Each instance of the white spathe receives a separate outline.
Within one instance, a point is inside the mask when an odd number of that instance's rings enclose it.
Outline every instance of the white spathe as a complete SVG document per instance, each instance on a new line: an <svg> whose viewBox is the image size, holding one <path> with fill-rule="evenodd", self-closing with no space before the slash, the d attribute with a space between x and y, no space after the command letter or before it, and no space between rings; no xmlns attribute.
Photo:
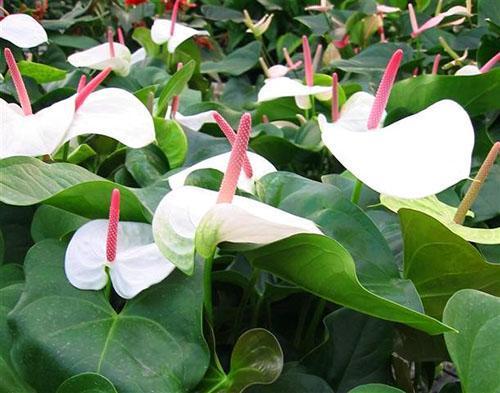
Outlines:
<svg viewBox="0 0 500 393"><path fill-rule="evenodd" d="M75 67L85 67L96 70L103 70L106 68L111 67L115 73L121 76L127 76L129 73L132 59L130 51L125 45L115 42L113 44L115 56L111 58L109 43L104 43L86 50L72 54L68 58L68 62Z"/></svg>
<svg viewBox="0 0 500 393"><path fill-rule="evenodd" d="M268 70L269 77L272 78L276 78L283 77L288 73L289 69L287 66L282 65L278 64L278 65L271 66Z"/></svg>
<svg viewBox="0 0 500 393"><path fill-rule="evenodd" d="M165 256L180 269L188 273L192 271L195 248L194 241L197 229L201 222L205 222L202 237L219 242L229 241L235 243L267 244L300 233L322 233L312 221L290 214L255 200L235 195L232 204L216 204L218 192L190 186L185 186L174 190L167 194L160 203L153 217L153 232L156 244ZM205 247L215 246L211 244Z"/></svg>
<svg viewBox="0 0 500 393"><path fill-rule="evenodd" d="M203 169L215 169L224 173L226 171L231 153L227 152L222 154L211 157L181 171L173 175L168 178L169 185L172 190L177 189L184 186L185 181L189 174L196 170ZM248 178L242 170L237 185L242 190L249 193L255 193L255 182L268 173L276 172L276 168L265 158L253 152L247 152L248 159L252 167L253 173L252 178Z"/></svg>
<svg viewBox="0 0 500 393"><path fill-rule="evenodd" d="M474 130L467 112L456 102L449 100L442 100L415 114L398 121L386 127L368 130L366 126L370 107L367 93L355 93L342 108L340 119L334 123L328 123L324 116L320 115L318 119L324 144L341 163L360 180L373 189L381 193L402 198L420 198L437 193L468 177L470 172L472 150L474 145ZM362 104L353 105L356 101Z"/></svg>
<svg viewBox="0 0 500 393"><path fill-rule="evenodd" d="M65 142L79 135L88 134L99 134L113 138L130 147L136 148L143 147L153 142L155 138L154 123L149 113L143 104L132 94L124 90L115 88L106 88L90 94L80 108L75 112L75 95L69 98L56 103L32 115L24 115L20 107L14 104L9 104L0 98L0 158L15 156L39 156L53 153Z"/></svg>
<svg viewBox="0 0 500 393"><path fill-rule="evenodd" d="M214 110L210 110L191 115L184 115L178 111L175 115L175 119L178 123L187 128L194 131L199 131L204 124L209 123L215 123L213 116L215 112ZM165 118L170 120L172 107L168 106Z"/></svg>
<svg viewBox="0 0 500 393"><path fill-rule="evenodd" d="M481 73L480 69L477 66L473 65L467 65L463 67L456 71L455 76L463 76L480 75Z"/></svg>
<svg viewBox="0 0 500 393"><path fill-rule="evenodd" d="M150 224L131 222L119 222L118 227L118 238L116 259L112 262L108 262L106 258L106 241L108 225L108 220L93 220L80 227L73 236L67 248L65 259L65 272L68 279L73 286L85 290L99 290L105 287L107 280L106 268L110 269L109 274L114 289L122 298L129 299L134 297L140 292L161 281L173 271L175 266L165 259L154 242Z"/></svg>
<svg viewBox="0 0 500 393"><path fill-rule="evenodd" d="M327 86L307 86L296 80L284 76L281 77L266 79L264 85L258 93L258 102L263 102L285 97L295 97L297 105L302 109L309 109L311 105L309 97L313 96L323 101L331 99L331 87Z"/></svg>
<svg viewBox="0 0 500 393"><path fill-rule="evenodd" d="M84 103L75 114L73 121L64 139L64 142L73 138L79 135L88 134L98 134L110 137L130 147L135 148L143 147L151 143L155 140L155 133L153 120L147 109L140 100L130 93L122 89L114 88L106 88L90 94L87 98Z"/></svg>
<svg viewBox="0 0 500 393"><path fill-rule="evenodd" d="M4 39L21 48L29 48L37 46L49 40L43 27L35 19L28 15L24 14L12 14L7 16L0 21L0 38Z"/></svg>
<svg viewBox="0 0 500 393"><path fill-rule="evenodd" d="M147 55L146 50L143 48L139 48L139 49L132 53L131 56L131 60L130 64L132 65L143 61L146 59Z"/></svg>
<svg viewBox="0 0 500 393"><path fill-rule="evenodd" d="M178 46L188 39L196 35L209 35L208 31L202 30L197 30L179 23L175 24L174 34L170 36L171 25L171 21L164 19L156 19L151 29L151 37L154 43L161 45L168 42L167 50L172 54Z"/></svg>
<svg viewBox="0 0 500 393"><path fill-rule="evenodd" d="M64 136L73 121L75 104L74 96L56 103L34 114L25 116L21 108L15 104L9 104L0 98L0 159L15 156L39 156L52 153L62 142Z"/></svg>

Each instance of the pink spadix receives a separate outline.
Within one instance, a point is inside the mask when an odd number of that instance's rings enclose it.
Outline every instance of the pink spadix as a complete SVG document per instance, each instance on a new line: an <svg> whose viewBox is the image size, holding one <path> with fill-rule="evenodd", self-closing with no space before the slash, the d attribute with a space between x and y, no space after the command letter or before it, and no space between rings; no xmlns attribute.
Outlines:
<svg viewBox="0 0 500 393"><path fill-rule="evenodd" d="M411 37L412 36L414 39L416 35L418 35L419 28L414 9L412 4L410 3L409 2L408 7L409 17L412 29Z"/></svg>
<svg viewBox="0 0 500 393"><path fill-rule="evenodd" d="M24 115L32 115L32 110L29 97L24 83L17 65L14 56L9 48L4 48L4 54L9 70L11 74L12 80L15 87L19 102L23 111Z"/></svg>
<svg viewBox="0 0 500 393"><path fill-rule="evenodd" d="M389 98L392 86L393 86L399 67L403 57L403 51L398 48L392 56L388 63L380 84L368 119L367 126L368 129L374 129L378 127Z"/></svg>
<svg viewBox="0 0 500 393"><path fill-rule="evenodd" d="M214 112L212 116L225 136L232 146L234 146L235 140L237 136L236 134L230 125L218 112ZM253 175L253 170L250 162L245 151L245 155L243 163L243 168L245 175L250 179Z"/></svg>
<svg viewBox="0 0 500 393"><path fill-rule="evenodd" d="M500 61L500 52L499 52L485 64L483 66L480 70L481 73L486 73L496 65L496 63Z"/></svg>
<svg viewBox="0 0 500 393"><path fill-rule="evenodd" d="M104 79L108 76L112 69L111 67L108 67L103 70L86 85L82 90L78 92L75 101L75 110L78 110L80 106L84 103L85 99L101 84Z"/></svg>
<svg viewBox="0 0 500 393"><path fill-rule="evenodd" d="M108 261L112 262L116 259L117 247L118 231L118 227L120 212L120 193L119 189L114 188L112 192L109 213L108 229L107 233L106 246L106 256Z"/></svg>
<svg viewBox="0 0 500 393"><path fill-rule="evenodd" d="M123 36L123 31L120 26L119 28L118 26L117 31L118 40L120 44L125 45L124 34Z"/></svg>
<svg viewBox="0 0 500 393"><path fill-rule="evenodd" d="M285 60L286 60L287 66L289 70L295 70L301 66L302 65L302 61L300 60L294 63L288 52L287 48L283 48L283 52Z"/></svg>
<svg viewBox="0 0 500 393"><path fill-rule="evenodd" d="M114 34L113 31L111 27L108 27L107 32L107 41L108 39L110 57L113 58L115 57L114 38Z"/></svg>
<svg viewBox="0 0 500 393"><path fill-rule="evenodd" d="M441 58L441 54L438 53L435 57L433 62L432 73L433 75L437 75L439 69L439 65Z"/></svg>
<svg viewBox="0 0 500 393"><path fill-rule="evenodd" d="M241 118L237 134L231 152L227 168L218 195L217 203L231 203L235 194L238 181L246 154L251 130L251 116L249 113L245 113Z"/></svg>
<svg viewBox="0 0 500 393"><path fill-rule="evenodd" d="M82 75L79 81L77 89L77 93L80 93L82 90L86 85L86 75Z"/></svg>
<svg viewBox="0 0 500 393"><path fill-rule="evenodd" d="M337 73L333 73L332 76L332 99L331 112L332 122L336 122L339 118L339 101L338 82L338 78Z"/></svg>
<svg viewBox="0 0 500 393"><path fill-rule="evenodd" d="M178 110L179 104L179 96L175 95L172 100L171 111L171 118L174 119ZM183 63L181 62L180 61L177 65L177 71L178 71L183 68Z"/></svg>
<svg viewBox="0 0 500 393"><path fill-rule="evenodd" d="M180 6L180 0L176 0L173 7L172 12L171 21L170 32L170 36L173 36L175 31L175 26L178 14L179 4Z"/></svg>
<svg viewBox="0 0 500 393"><path fill-rule="evenodd" d="M303 37L302 35L303 55L304 60L305 76L307 86L313 86L313 70L311 52L307 36L304 35Z"/></svg>

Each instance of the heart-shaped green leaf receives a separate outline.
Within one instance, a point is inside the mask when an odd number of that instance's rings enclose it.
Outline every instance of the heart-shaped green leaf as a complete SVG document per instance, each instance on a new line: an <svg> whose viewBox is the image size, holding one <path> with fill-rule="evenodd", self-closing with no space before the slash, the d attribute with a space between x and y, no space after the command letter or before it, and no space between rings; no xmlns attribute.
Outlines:
<svg viewBox="0 0 500 393"><path fill-rule="evenodd" d="M111 382L106 378L98 374L94 373L83 373L72 377L63 382L59 387L55 393L117 393L117 391Z"/></svg>

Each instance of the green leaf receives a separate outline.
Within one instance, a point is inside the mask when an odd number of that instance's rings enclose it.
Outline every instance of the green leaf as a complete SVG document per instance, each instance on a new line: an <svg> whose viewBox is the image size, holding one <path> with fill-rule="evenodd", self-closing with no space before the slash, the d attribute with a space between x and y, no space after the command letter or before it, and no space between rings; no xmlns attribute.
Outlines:
<svg viewBox="0 0 500 393"><path fill-rule="evenodd" d="M188 141L186 135L181 127L176 121L155 117L154 121L157 144L167 159L171 170L182 166L186 158L188 150Z"/></svg>
<svg viewBox="0 0 500 393"><path fill-rule="evenodd" d="M34 241L38 242L45 239L54 239L61 240L84 224L89 221L88 219L53 206L47 205L41 205L35 212L31 226L31 234Z"/></svg>
<svg viewBox="0 0 500 393"><path fill-rule="evenodd" d="M138 185L142 187L146 187L153 184L159 180L161 176L168 171L168 164L160 148L154 145L150 145L143 148L137 149L129 149L126 154L125 167L132 176Z"/></svg>
<svg viewBox="0 0 500 393"><path fill-rule="evenodd" d="M63 47L73 48L83 50L96 46L100 44L100 42L90 37L81 35L49 35L49 41Z"/></svg>
<svg viewBox="0 0 500 393"><path fill-rule="evenodd" d="M47 65L23 60L18 63L19 69L22 75L32 78L39 84L63 80L66 76L67 72L63 70Z"/></svg>
<svg viewBox="0 0 500 393"><path fill-rule="evenodd" d="M325 236L308 234L300 234L251 251L246 251L245 254L254 267L268 271L314 294L327 300L353 309L360 312L383 319L403 323L431 334L439 334L453 329L437 320L368 291L365 287L361 285L358 279L354 262L351 256L338 242Z"/></svg>
<svg viewBox="0 0 500 393"><path fill-rule="evenodd" d="M434 218L447 227L451 231L466 240L469 241L482 244L500 244L500 228L489 229L485 228L473 228L458 224L454 222L454 216L457 209L442 202L434 195L424 198L414 200L404 199L383 195L380 195L380 202L387 208L396 213L402 208L415 210L426 214ZM467 214L473 216L472 211Z"/></svg>
<svg viewBox="0 0 500 393"><path fill-rule="evenodd" d="M12 157L0 161L0 186L2 190L0 201L17 206L25 206L42 203L62 208L73 213L92 218L103 218L108 216L109 210L108 202L112 189L117 188L121 190L121 216L122 220L143 221L151 219L157 204L166 191L160 187L155 187L140 189L133 189L111 182L75 165L64 163L47 164L35 158L27 157Z"/></svg>
<svg viewBox="0 0 500 393"><path fill-rule="evenodd" d="M203 297L202 268L198 265L193 276L188 277L177 270L163 281L146 290L130 301L118 313L113 309L102 291L81 291L70 285L64 273L65 244L52 240L46 240L36 244L29 252L25 262L26 284L23 298L9 315L9 323L13 331L14 342L11 357L16 369L40 393L51 393L70 376L86 372L95 372L108 378L120 393L134 393L138 391L185 392L194 387L201 379L208 365L209 355L202 331L202 301Z"/></svg>
<svg viewBox="0 0 500 393"><path fill-rule="evenodd" d="M352 388L362 383L379 382L385 382L389 377L391 357L393 349L393 327L390 323L361 314L348 309L343 308L330 314L324 318L325 333L326 338L323 344L317 347L300 362L311 372L321 377L327 381L336 393L346 393Z"/></svg>
<svg viewBox="0 0 500 393"><path fill-rule="evenodd" d="M22 207L12 206L0 203L0 227L2 234L4 248L3 259L3 263L18 263L22 264L26 253L33 243L30 234L30 227L35 209L32 207ZM5 191L0 185L0 198Z"/></svg>
<svg viewBox="0 0 500 393"><path fill-rule="evenodd" d="M240 336L235 344L231 357L230 366L230 371L228 375L219 375L219 380L213 380L213 386L207 389L207 393L238 393L243 392L248 386L259 384L269 384L275 381L281 373L283 366L283 354L278 341L269 331L259 328L255 328L247 331Z"/></svg>
<svg viewBox="0 0 500 393"><path fill-rule="evenodd" d="M245 390L245 393L326 393L333 393L333 391L327 383L322 379L314 375L308 374L300 370L293 369L289 370L285 369L278 379L274 383L267 385L261 385L253 386Z"/></svg>
<svg viewBox="0 0 500 393"><path fill-rule="evenodd" d="M251 69L258 61L260 55L261 43L257 41L254 41L236 50L225 57L221 61L215 62L211 61L203 62L200 69L201 73L224 73L236 76L240 75Z"/></svg>
<svg viewBox="0 0 500 393"><path fill-rule="evenodd" d="M445 99L450 99L458 103L463 106L470 116L477 116L485 112L498 109L498 102L500 102L500 69L494 69L487 73L471 76L424 75L414 78L409 78L396 83L392 89L388 105L388 111L399 110L405 110L406 112L415 113L424 109L436 102Z"/></svg>
<svg viewBox="0 0 500 393"><path fill-rule="evenodd" d="M230 8L217 5L204 5L201 7L201 11L205 18L209 20L220 21L230 21L234 22L239 23L243 21L243 16L242 12Z"/></svg>
<svg viewBox="0 0 500 393"><path fill-rule="evenodd" d="M408 209L400 209L399 215L401 219L404 242L404 276L413 281L421 297L427 314L440 318L447 301L456 291L466 288L478 289L496 295L500 295L500 265L487 263L482 257L479 251L459 236L453 233L437 220L423 213Z"/></svg>
<svg viewBox="0 0 500 393"><path fill-rule="evenodd" d="M325 16L321 14L304 16L295 17L295 19L306 26L311 30L313 34L318 35L322 35L330 30L330 27Z"/></svg>
<svg viewBox="0 0 500 393"><path fill-rule="evenodd" d="M150 57L154 57L158 55L160 51L160 46L153 42L150 29L143 27L138 27L134 29L132 34L132 38L142 46Z"/></svg>
<svg viewBox="0 0 500 393"><path fill-rule="evenodd" d="M68 158L68 162L74 164L78 164L88 159L89 158L93 157L98 154L88 145L86 144L81 144L74 150L69 154Z"/></svg>
<svg viewBox="0 0 500 393"><path fill-rule="evenodd" d="M111 382L106 378L98 374L94 373L83 373L78 375L71 377L62 383L57 390L56 393L117 393L117 391Z"/></svg>
<svg viewBox="0 0 500 393"><path fill-rule="evenodd" d="M464 289L453 295L447 303L444 313L444 320L458 329L460 333L445 333L446 344L459 376L464 393L497 393L500 389L500 340L500 298L470 289Z"/></svg>
<svg viewBox="0 0 500 393"><path fill-rule="evenodd" d="M349 393L403 393L405 392L401 390L387 385L379 384L369 384L365 385L362 385L355 388L349 391Z"/></svg>
<svg viewBox="0 0 500 393"><path fill-rule="evenodd" d="M155 116L157 117L164 118L167 110L168 105L172 98L181 94L182 91L186 86L188 82L191 78L195 69L196 63L192 60L186 64L171 77L161 92L160 96L158 100L157 109Z"/></svg>

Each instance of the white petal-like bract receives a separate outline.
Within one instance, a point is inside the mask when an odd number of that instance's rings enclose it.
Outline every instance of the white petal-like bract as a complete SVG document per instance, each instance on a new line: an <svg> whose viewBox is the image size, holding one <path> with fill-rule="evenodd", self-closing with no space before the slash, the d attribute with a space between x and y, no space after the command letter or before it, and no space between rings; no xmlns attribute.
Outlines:
<svg viewBox="0 0 500 393"><path fill-rule="evenodd" d="M130 299L142 291L161 281L171 273L175 267L163 257L153 240L151 225L142 223L130 222L120 222L118 226L118 242L116 259L112 262L108 262L106 258L106 241L108 220L93 220L80 227L73 236L67 248L65 260L65 270L67 278L73 286L85 290L98 290L105 287L107 280L106 267L108 268L113 287L120 296L126 299Z"/></svg>
<svg viewBox="0 0 500 393"><path fill-rule="evenodd" d="M331 87L327 86L307 86L296 80L286 77L279 77L266 80L264 85L258 93L258 102L263 102L285 97L305 97L313 95L323 100L329 99L331 96Z"/></svg>
<svg viewBox="0 0 500 393"><path fill-rule="evenodd" d="M216 156L211 157L181 171L169 177L168 180L170 186L172 190L182 187L189 174L196 170L209 168L218 170L224 173L226 171L231 153L227 152ZM276 168L265 158L255 153L247 152L247 154L253 170L253 178L248 178L242 170L238 182L238 188L249 193L255 193L255 181L256 181L265 175L276 171Z"/></svg>
<svg viewBox="0 0 500 393"><path fill-rule="evenodd" d="M31 16L24 14L12 14L3 18L0 22L0 38L4 39L11 42L15 45L22 48L29 48L37 46L49 40L43 27Z"/></svg>
<svg viewBox="0 0 500 393"><path fill-rule="evenodd" d="M105 43L80 52L74 53L68 57L68 62L75 67L85 67L97 70L103 70L108 67L111 67L114 72L121 76L126 76L129 74L131 62L131 54L128 48L124 45L114 42L114 48L115 56L111 58L109 44Z"/></svg>
<svg viewBox="0 0 500 393"><path fill-rule="evenodd" d="M370 110L361 110L362 105L353 105L348 101L342 110L340 118L336 123L328 123L323 115L318 118L323 142L336 158L361 181L378 192L402 198L420 198L440 192L469 176L470 171L472 150L474 145L474 130L467 112L456 102L449 100L442 100L415 114L383 128L368 130L366 125Z"/></svg>
<svg viewBox="0 0 500 393"><path fill-rule="evenodd" d="M178 111L174 119L183 126L191 130L195 131L199 131L204 124L209 123L215 123L215 120L213 118L213 113L216 112L211 110L209 111L202 112L192 115L184 115L179 112Z"/></svg>
<svg viewBox="0 0 500 393"><path fill-rule="evenodd" d="M210 35L206 30L197 30L176 22L173 36L170 35L171 21L164 19L156 19L151 29L151 37L154 43L161 45L168 42L168 51L171 53L175 52L175 49L182 43L188 39L196 35Z"/></svg>
<svg viewBox="0 0 500 393"><path fill-rule="evenodd" d="M151 143L155 140L155 135L154 124L151 115L141 101L132 94L124 90L116 88L106 88L90 94L76 113L73 121L65 137L65 141L69 140L79 135L88 134L100 134L113 138L126 145L133 148L138 148L143 147Z"/></svg>
<svg viewBox="0 0 500 393"><path fill-rule="evenodd" d="M477 66L473 65L467 65L463 67L456 71L455 76L465 76L476 75L480 75L481 73L480 69Z"/></svg>

